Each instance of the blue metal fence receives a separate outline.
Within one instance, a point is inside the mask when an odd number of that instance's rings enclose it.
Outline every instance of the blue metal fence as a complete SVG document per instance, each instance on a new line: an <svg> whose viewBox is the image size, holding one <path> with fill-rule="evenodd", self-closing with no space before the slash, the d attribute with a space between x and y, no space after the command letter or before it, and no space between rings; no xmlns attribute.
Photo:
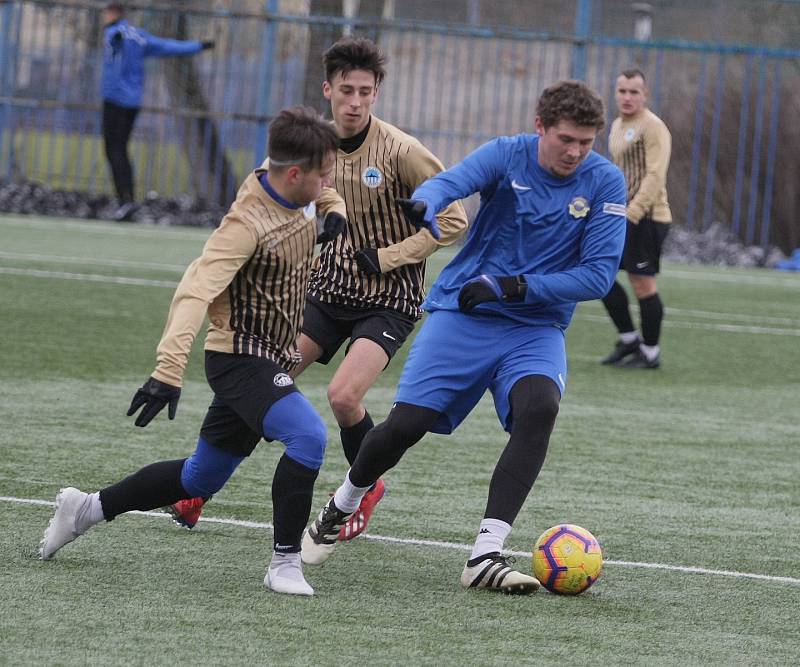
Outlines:
<svg viewBox="0 0 800 667"><path fill-rule="evenodd" d="M153 189L172 197L184 192L206 197L225 192L220 161L229 160L238 180L264 157L267 123L277 108L304 101L306 78L322 83L321 63L306 64L311 38L327 45L339 37L346 25L377 40L389 56L389 75L380 93L377 114L420 138L448 165L494 135L530 131L540 90L559 79L580 75L606 99L609 123L614 117L613 83L619 70L635 65L647 72L652 106L673 133L673 156L668 185L675 220L700 231L719 221L749 244L777 243L788 250L799 242L800 202L788 200L796 188L793 172L800 135L792 114L797 102L799 51L671 42L640 42L591 36L591 0L576 0L573 36L519 30L448 26L404 20L390 22L277 14L277 0L265 0L264 11L256 14L209 11L183 11L186 38L215 38L216 50L175 64L150 61L144 107L134 132L132 148L139 194ZM47 181L72 190L111 191L99 137L99 9L39 0L0 4L0 177ZM176 36L176 13L146 6L129 12L130 21L157 34ZM201 99L184 99L175 93L189 71L199 75ZM201 159L211 143L209 128L216 128L224 152L210 161ZM606 134L598 139L597 150L606 151Z"/></svg>

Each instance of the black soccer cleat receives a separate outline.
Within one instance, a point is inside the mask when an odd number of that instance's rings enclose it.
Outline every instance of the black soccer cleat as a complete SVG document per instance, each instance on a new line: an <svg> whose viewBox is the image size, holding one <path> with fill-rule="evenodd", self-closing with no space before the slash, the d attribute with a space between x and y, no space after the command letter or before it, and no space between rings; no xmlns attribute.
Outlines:
<svg viewBox="0 0 800 667"><path fill-rule="evenodd" d="M635 354L626 360L615 365L621 368L634 369L658 369L660 366L660 353L654 359L650 360L646 356L641 350L637 350Z"/></svg>
<svg viewBox="0 0 800 667"><path fill-rule="evenodd" d="M320 564L327 560L332 553L337 543L340 532L354 513L344 513L335 506L333 497L323 508L319 515L303 535L301 546L301 558L303 563L314 565Z"/></svg>
<svg viewBox="0 0 800 667"><path fill-rule="evenodd" d="M601 364L608 365L616 365L618 364L627 357L639 351L640 340L638 339L630 343L625 343L619 340L610 354L601 360Z"/></svg>

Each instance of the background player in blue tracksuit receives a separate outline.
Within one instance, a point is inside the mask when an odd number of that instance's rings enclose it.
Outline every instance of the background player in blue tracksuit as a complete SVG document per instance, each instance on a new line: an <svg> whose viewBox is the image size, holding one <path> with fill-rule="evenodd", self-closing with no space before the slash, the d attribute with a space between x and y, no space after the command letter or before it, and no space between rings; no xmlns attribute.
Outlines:
<svg viewBox="0 0 800 667"><path fill-rule="evenodd" d="M152 56L172 56L191 55L214 46L212 41L184 41L156 37L145 31L132 26L123 18L124 8L118 4L108 4L103 11L104 34L103 45L103 65L101 81L101 93L103 100L103 133L106 155L110 165L120 207L114 216L117 220L129 219L134 210L134 187L132 167L127 152L127 144L141 105L145 74L144 58Z"/></svg>
<svg viewBox="0 0 800 667"><path fill-rule="evenodd" d="M482 203L461 252L442 270L422 307L430 313L413 344L401 376L395 404L386 420L368 433L346 479L305 535L301 555L306 563L324 562L335 546L338 530L375 480L398 462L405 451L428 432L451 433L474 407L488 388L492 392L498 417L511 436L493 472L486 510L474 548L461 576L462 585L525 594L538 589L537 579L511 569L500 551L543 463L567 375L564 334L578 301L602 298L614 281L625 239L626 191L622 171L590 149L604 122L603 104L597 95L580 82L564 81L545 90L537 102L536 134L499 138L480 147L459 164L424 182L403 205L408 216L437 233L435 214L451 202L479 191Z"/></svg>

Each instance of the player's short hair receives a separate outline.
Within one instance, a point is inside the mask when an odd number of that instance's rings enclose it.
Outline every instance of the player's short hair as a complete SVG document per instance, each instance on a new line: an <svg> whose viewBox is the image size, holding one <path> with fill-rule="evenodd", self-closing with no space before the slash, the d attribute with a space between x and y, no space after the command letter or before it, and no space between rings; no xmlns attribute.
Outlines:
<svg viewBox="0 0 800 667"><path fill-rule="evenodd" d="M116 14L121 16L125 13L125 9L123 5L119 3L109 3L104 6L105 11Z"/></svg>
<svg viewBox="0 0 800 667"><path fill-rule="evenodd" d="M599 131L604 127L605 122L603 102L597 94L582 82L571 80L565 80L557 83L545 89L539 99L536 112L546 130L564 120L571 121L580 126L594 127Z"/></svg>
<svg viewBox="0 0 800 667"><path fill-rule="evenodd" d="M337 72L341 72L344 77L353 70L364 70L374 73L376 89L379 86L386 74L385 66L388 59L375 43L366 38L354 38L348 37L340 40L333 44L323 55L323 62L327 80L330 84Z"/></svg>
<svg viewBox="0 0 800 667"><path fill-rule="evenodd" d="M322 166L327 156L338 149L339 139L333 124L323 119L313 108L298 106L281 110L274 118L269 127L268 152L271 170L281 171L295 164L306 172Z"/></svg>
<svg viewBox="0 0 800 667"><path fill-rule="evenodd" d="M631 79L637 77L641 77L643 83L646 83L646 78L644 73L640 69L636 68L631 68L620 71L620 75L628 79Z"/></svg>

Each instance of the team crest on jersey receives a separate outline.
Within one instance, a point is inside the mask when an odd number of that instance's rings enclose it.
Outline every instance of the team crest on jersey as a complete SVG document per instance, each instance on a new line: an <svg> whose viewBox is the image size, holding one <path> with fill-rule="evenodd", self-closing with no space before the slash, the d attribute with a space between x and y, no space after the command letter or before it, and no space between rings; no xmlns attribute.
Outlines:
<svg viewBox="0 0 800 667"><path fill-rule="evenodd" d="M590 209L589 202L584 197L576 196L571 201L568 209L571 216L577 219L585 217L588 215Z"/></svg>
<svg viewBox="0 0 800 667"><path fill-rule="evenodd" d="M289 386L293 384L293 380L288 374L284 373L279 373L274 376L273 381L274 384L279 387L285 387Z"/></svg>
<svg viewBox="0 0 800 667"><path fill-rule="evenodd" d="M629 128L624 132L623 136L624 140L629 142L633 140L635 135L635 131L633 128Z"/></svg>
<svg viewBox="0 0 800 667"><path fill-rule="evenodd" d="M368 166L363 172L361 177L364 184L370 188L377 188L383 183L384 177L381 171L376 166Z"/></svg>
<svg viewBox="0 0 800 667"><path fill-rule="evenodd" d="M307 221L316 220L316 209L315 202L313 201L306 205L303 209L303 214Z"/></svg>

